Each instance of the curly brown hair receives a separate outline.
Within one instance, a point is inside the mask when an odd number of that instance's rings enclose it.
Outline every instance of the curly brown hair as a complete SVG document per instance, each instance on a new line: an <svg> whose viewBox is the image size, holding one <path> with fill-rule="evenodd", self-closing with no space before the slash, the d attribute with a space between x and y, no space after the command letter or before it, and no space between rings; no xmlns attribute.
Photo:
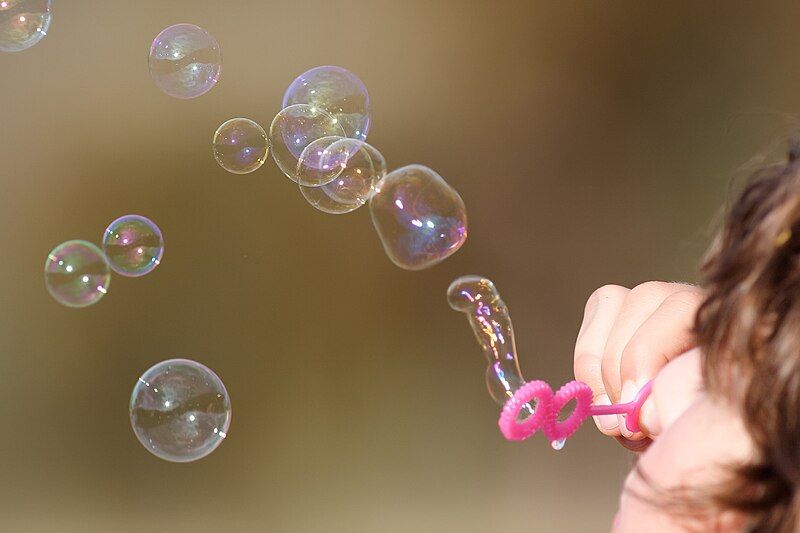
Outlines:
<svg viewBox="0 0 800 533"><path fill-rule="evenodd" d="M800 144L794 142L786 162L768 167L758 172L730 208L724 223L700 269L708 295L696 315L695 334L703 353L703 377L707 392L740 407L743 422L757 452L751 463L732 467L731 478L707 495L719 507L741 512L751 517L750 530L756 532L787 532L800 530L800 390L800 163Z"/></svg>

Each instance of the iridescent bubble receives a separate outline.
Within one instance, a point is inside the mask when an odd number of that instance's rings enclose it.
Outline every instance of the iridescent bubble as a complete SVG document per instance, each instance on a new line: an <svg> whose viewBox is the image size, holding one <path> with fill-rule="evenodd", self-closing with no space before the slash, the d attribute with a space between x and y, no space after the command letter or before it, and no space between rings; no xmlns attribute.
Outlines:
<svg viewBox="0 0 800 533"><path fill-rule="evenodd" d="M397 266L410 270L417 270L429 267L443 260L457 251L467 238L467 221L465 205L458 192L433 170L421 165L410 165L390 172L377 184L375 193L370 200L370 209L373 223L388 256Z"/></svg>
<svg viewBox="0 0 800 533"><path fill-rule="evenodd" d="M482 348L487 362L486 383L489 393L496 402L502 405L525 383L518 364L513 327L508 309L494 285L489 279L478 276L462 276L453 281L447 291L448 303L452 309L466 314L476 338Z"/></svg>
<svg viewBox="0 0 800 533"><path fill-rule="evenodd" d="M35 45L47 35L52 17L52 0L0 0L0 51L15 52L27 49Z"/></svg>
<svg viewBox="0 0 800 533"><path fill-rule="evenodd" d="M164 242L162 234L157 225L148 218L138 215L125 215L113 221L104 232L102 244L105 254L112 269L123 276L138 277L149 273L159 265L164 252Z"/></svg>
<svg viewBox="0 0 800 533"><path fill-rule="evenodd" d="M171 96L182 99L188 99L198 97L211 90L218 81L221 73L221 51L216 39L203 28L190 24L176 24L165 29L156 37L150 48L149 67L151 78L162 91Z"/></svg>
<svg viewBox="0 0 800 533"><path fill-rule="evenodd" d="M297 104L285 108L278 113L271 124L269 135L271 154L277 165L285 175L294 181L298 182L297 168L299 160L304 150L313 142L324 137L345 137L344 131L338 120L319 108L306 104ZM311 186L324 184L316 182L308 182L304 184Z"/></svg>
<svg viewBox="0 0 800 533"><path fill-rule="evenodd" d="M333 156L329 149L336 142L346 138L339 136L325 136L310 143L303 151L298 159L294 177L301 186L316 187L330 182L341 173L342 158Z"/></svg>
<svg viewBox="0 0 800 533"><path fill-rule="evenodd" d="M111 280L109 265L102 251L92 243L80 240L72 240L60 244L49 253L44 267L46 287L54 299L65 306L79 308L88 306L97 302L107 293Z"/></svg>
<svg viewBox="0 0 800 533"><path fill-rule="evenodd" d="M216 130L213 140L213 153L216 160L221 167L229 172L237 174L246 174L259 169L266 160L268 149L268 141L266 133L260 125L250 119L242 118L234 118L225 122Z"/></svg>
<svg viewBox="0 0 800 533"><path fill-rule="evenodd" d="M345 130L345 136L365 140L370 126L370 99L366 87L358 77L346 69L336 66L321 66L310 69L299 76L290 84L284 95L283 108L295 104L309 104L325 110L339 120Z"/></svg>
<svg viewBox="0 0 800 533"><path fill-rule="evenodd" d="M173 462L188 462L201 459L216 449L227 435L231 417L231 404L226 388L220 379L212 370L197 362L185 359L172 359L158 363L145 372L138 380L132 391L129 410L131 424L137 438L146 449L158 457Z"/></svg>
<svg viewBox="0 0 800 533"><path fill-rule="evenodd" d="M338 138L326 137L309 145L302 156L298 168L298 175L302 177L311 165L303 165L308 152L313 152L311 159L317 161L320 168L336 170L336 176L326 184L315 187L300 185L300 190L307 201L318 210L333 214L341 214L350 212L364 205L375 190L376 185L386 174L386 160L379 151L364 141L348 138ZM317 143L325 148L317 148Z"/></svg>

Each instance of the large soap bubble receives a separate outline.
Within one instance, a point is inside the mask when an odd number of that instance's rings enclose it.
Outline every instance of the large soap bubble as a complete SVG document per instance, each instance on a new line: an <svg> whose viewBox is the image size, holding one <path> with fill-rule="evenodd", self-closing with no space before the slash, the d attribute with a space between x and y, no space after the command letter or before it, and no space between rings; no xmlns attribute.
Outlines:
<svg viewBox="0 0 800 533"><path fill-rule="evenodd" d="M227 435L231 419L231 404L226 388L220 379L212 370L197 362L185 359L172 359L158 363L145 372L138 380L132 392L130 403L130 420L136 437L147 450L165 460L175 462L188 462L201 459L216 449Z"/></svg>
<svg viewBox="0 0 800 533"><path fill-rule="evenodd" d="M310 69L299 76L290 84L284 95L283 108L295 104L308 104L326 111L335 117L343 127L346 136L362 140L366 139L371 119L370 98L364 83L354 74L348 70L337 66L321 66Z"/></svg>

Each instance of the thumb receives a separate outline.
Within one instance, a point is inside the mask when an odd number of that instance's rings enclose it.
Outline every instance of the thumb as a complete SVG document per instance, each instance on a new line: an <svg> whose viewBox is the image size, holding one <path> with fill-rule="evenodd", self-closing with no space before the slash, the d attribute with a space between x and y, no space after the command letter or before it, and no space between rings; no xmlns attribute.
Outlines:
<svg viewBox="0 0 800 533"><path fill-rule="evenodd" d="M639 421L642 432L651 439L655 439L669 427L677 418L681 416L694 401L703 388L701 365L701 352L697 347L674 359L660 370L655 378L651 395L645 402L642 407Z"/></svg>

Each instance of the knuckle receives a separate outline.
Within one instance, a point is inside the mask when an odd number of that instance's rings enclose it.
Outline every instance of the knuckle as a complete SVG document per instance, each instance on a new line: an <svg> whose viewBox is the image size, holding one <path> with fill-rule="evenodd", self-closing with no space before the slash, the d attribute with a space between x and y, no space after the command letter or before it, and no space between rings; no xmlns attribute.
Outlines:
<svg viewBox="0 0 800 533"><path fill-rule="evenodd" d="M600 372L603 380L607 387L608 388L615 389L620 377L620 363L619 361L606 356L601 359L600 364Z"/></svg>
<svg viewBox="0 0 800 533"><path fill-rule="evenodd" d="M623 350L623 359L638 359L646 357L653 352L654 348L648 340L648 339L641 336L636 336L630 340Z"/></svg>
<svg viewBox="0 0 800 533"><path fill-rule="evenodd" d="M702 292L695 290L683 289L673 293L666 298L665 303L666 303L679 309L688 310L694 310L702 303L704 296Z"/></svg>
<svg viewBox="0 0 800 533"><path fill-rule="evenodd" d="M670 291L670 283L658 281L648 281L635 286L630 292L629 297L632 299L650 299L662 296Z"/></svg>
<svg viewBox="0 0 800 533"><path fill-rule="evenodd" d="M594 290L586 301L585 311L587 311L607 300L622 298L627 294L628 289L619 285L610 284L606 284Z"/></svg>
<svg viewBox="0 0 800 533"><path fill-rule="evenodd" d="M601 364L601 355L589 352L584 352L582 353L576 353L576 356L574 360L574 372L576 379L586 382L592 380L593 376L599 376Z"/></svg>

